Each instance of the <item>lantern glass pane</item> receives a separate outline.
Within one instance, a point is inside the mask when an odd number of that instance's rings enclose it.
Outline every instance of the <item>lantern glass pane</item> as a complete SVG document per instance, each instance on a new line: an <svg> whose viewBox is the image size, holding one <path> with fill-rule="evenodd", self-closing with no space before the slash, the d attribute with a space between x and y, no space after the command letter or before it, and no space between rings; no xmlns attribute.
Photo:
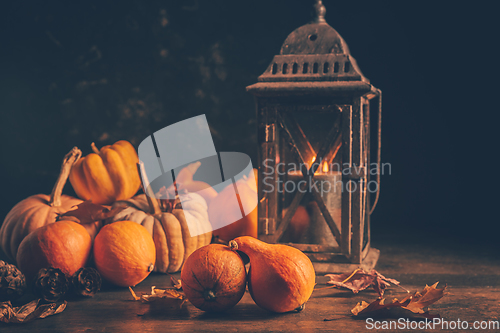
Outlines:
<svg viewBox="0 0 500 333"><path fill-rule="evenodd" d="M285 108L281 109L279 113L282 125L279 135L280 140L277 160L279 160L278 181L278 215L282 222L290 221L280 241L284 243L316 244L332 246L339 246L336 237L341 229L341 214L342 180L341 168L342 162L340 124L341 115L340 108L336 106L314 108L309 105L302 107L298 105L295 109ZM314 175L310 169L314 163L316 171ZM331 229L337 229L336 233Z"/></svg>

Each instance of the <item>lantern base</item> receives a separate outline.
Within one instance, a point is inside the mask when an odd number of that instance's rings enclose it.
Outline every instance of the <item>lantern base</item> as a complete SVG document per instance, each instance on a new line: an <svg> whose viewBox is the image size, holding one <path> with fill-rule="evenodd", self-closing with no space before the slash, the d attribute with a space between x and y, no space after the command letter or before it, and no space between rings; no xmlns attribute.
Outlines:
<svg viewBox="0 0 500 333"><path fill-rule="evenodd" d="M376 265L380 255L380 250L374 248L370 248L369 252L363 260L361 264L341 263L336 263L328 262L330 263L322 262L312 262L317 275L337 273L350 273L356 269L361 268L367 271L372 270Z"/></svg>

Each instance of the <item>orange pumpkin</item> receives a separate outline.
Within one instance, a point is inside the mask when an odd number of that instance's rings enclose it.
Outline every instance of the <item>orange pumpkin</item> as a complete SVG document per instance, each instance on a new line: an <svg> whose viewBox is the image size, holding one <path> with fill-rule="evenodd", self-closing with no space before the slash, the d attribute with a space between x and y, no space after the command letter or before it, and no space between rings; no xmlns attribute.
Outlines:
<svg viewBox="0 0 500 333"><path fill-rule="evenodd" d="M179 271L183 263L193 251L211 242L212 236L211 224L208 219L207 204L203 197L196 193L182 193L176 196L176 200L167 200L168 194L156 196L151 187L143 188L145 194L140 194L128 200L115 202L112 207L126 207L107 222L114 222L124 220L132 221L144 226L153 239L156 249L156 262L154 270L164 273L170 273ZM138 169L145 182L148 183L147 176L144 171L142 163L138 163ZM191 231L198 231L197 235L191 236Z"/></svg>
<svg viewBox="0 0 500 333"><path fill-rule="evenodd" d="M134 286L144 280L153 270L156 258L156 254L155 245L151 236L145 228L139 224L131 221L120 221L104 226L95 238L93 251L95 264L97 269L103 277L116 285L125 287Z"/></svg>
<svg viewBox="0 0 500 333"><path fill-rule="evenodd" d="M182 209L179 209L180 204L177 199L173 207L160 207L158 200L154 197L150 197L143 194L138 195L128 200L115 202L112 207L127 207L112 217L109 222L114 222L122 220L129 220L137 223L145 227L155 243L156 249L156 262L154 270L164 273L172 273L180 270L183 263L193 251L211 242L212 235L211 228L208 218L206 203L202 197L195 193L180 194L183 198ZM191 236L187 222L186 216L192 221L197 221L196 225L190 225L204 231L196 236Z"/></svg>
<svg viewBox="0 0 500 333"><path fill-rule="evenodd" d="M196 307L205 311L224 311L234 306L240 301L244 294L246 286L246 272L244 264L240 256L234 252L227 246L219 244L211 244L200 248L191 254L183 266L181 273L181 283L185 294L188 300Z"/></svg>
<svg viewBox="0 0 500 333"><path fill-rule="evenodd" d="M140 187L141 183L136 166L139 161L135 148L127 141L121 140L112 145L105 146L98 150L93 142L92 147L94 152L76 162L71 171L69 178L72 185L79 198L86 200L92 200L92 203L108 205L117 200L127 200L136 194Z"/></svg>
<svg viewBox="0 0 500 333"><path fill-rule="evenodd" d="M85 266L91 250L92 244L92 240L86 229L81 225L75 222L69 221L59 221L39 228L24 238L19 247L16 258L18 267L25 275L29 281L33 279L41 268L47 268L51 267L58 268L68 277L72 276L77 270Z"/></svg>
<svg viewBox="0 0 500 333"><path fill-rule="evenodd" d="M302 310L306 302L310 297L313 291L315 283L315 271L311 261L306 255L296 248L281 244L268 244L252 237L245 236L236 238L229 243L231 249L240 251L248 255L250 262L250 269L248 275L248 285L251 296L257 305L264 309L278 313L296 310Z"/></svg>
<svg viewBox="0 0 500 333"><path fill-rule="evenodd" d="M15 260L16 258L19 245L26 236L37 229L48 224L55 222L59 214L63 214L72 209L83 201L68 195L62 195L63 188L66 182L72 166L81 157L81 151L75 146L64 158L59 176L50 195L40 194L31 196L17 203L10 211L5 218L0 230L0 244L3 251L9 259ZM84 225L92 238L96 235L101 225L101 221Z"/></svg>
<svg viewBox="0 0 500 333"><path fill-rule="evenodd" d="M213 222L222 218L225 220L233 220L236 221L226 226L213 231L213 235L226 242L234 238L241 236L248 236L257 237L258 233L257 224L258 219L257 212L257 198L255 190L249 185L249 181L246 179L237 180L238 193L236 195L241 202L246 202L248 206L255 206L255 209L242 218L238 219L241 215L240 207L230 206L228 207L227 203L234 194L234 185L231 184L222 190L211 202L208 212L210 221Z"/></svg>

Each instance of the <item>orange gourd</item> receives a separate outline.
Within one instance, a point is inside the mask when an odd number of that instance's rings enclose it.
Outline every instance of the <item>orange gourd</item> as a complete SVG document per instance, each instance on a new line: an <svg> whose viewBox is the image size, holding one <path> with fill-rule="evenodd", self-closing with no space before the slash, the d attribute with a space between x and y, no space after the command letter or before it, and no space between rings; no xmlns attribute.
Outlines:
<svg viewBox="0 0 500 333"><path fill-rule="evenodd" d="M244 294L246 286L246 272L244 264L240 256L227 246L219 244L211 244L200 248L191 254L183 266L181 273L181 283L185 294L188 300L196 307L205 311L224 311L234 306L240 301Z"/></svg>
<svg viewBox="0 0 500 333"><path fill-rule="evenodd" d="M139 224L131 221L120 221L104 226L95 238L93 252L96 268L103 277L116 285L125 287L134 286L144 280L153 270L155 264L156 254L155 245L151 236L145 228Z"/></svg>
<svg viewBox="0 0 500 333"><path fill-rule="evenodd" d="M9 259L15 260L16 258L19 245L26 236L37 229L48 224L55 222L59 214L63 214L72 209L77 205L83 202L82 200L66 195L62 195L62 191L66 182L72 166L81 157L81 151L75 146L65 157L62 164L61 171L50 195L40 194L31 196L17 203L10 211L5 218L0 230L0 244L3 251ZM83 225L93 239L96 235L101 225L100 221L90 224Z"/></svg>
<svg viewBox="0 0 500 333"><path fill-rule="evenodd" d="M236 221L226 226L213 231L213 235L226 242L234 238L241 236L248 236L257 237L258 233L257 199L256 192L249 184L248 179L242 179L237 181L238 192L236 195L241 202L246 202L248 206L255 206L255 209L242 218L238 219L241 215L240 207L230 206L228 207L227 203L233 195L234 191L234 185L230 184L221 191L211 202L208 212L210 221L216 221L223 216L225 220L233 220Z"/></svg>
<svg viewBox="0 0 500 333"><path fill-rule="evenodd" d="M306 302L310 297L313 291L315 283L315 273L314 268L309 258L298 249L286 245L278 244L268 244L252 237L244 236L230 241L229 246L234 250L238 250L246 254L250 260L250 267L248 275L248 285L251 296L257 305L264 309L271 311L280 313L303 309Z"/></svg>
<svg viewBox="0 0 500 333"><path fill-rule="evenodd" d="M19 247L16 257L18 268L24 273L28 280L33 279L41 268L58 268L68 277L72 276L77 270L85 266L87 262L92 246L92 240L86 229L81 225L75 222L69 221L59 221L39 228L24 238Z"/></svg>
<svg viewBox="0 0 500 333"><path fill-rule="evenodd" d="M137 172L136 165L139 161L137 153L134 147L128 141L122 140L112 145L105 146L98 150L93 142L92 147L94 152L76 162L71 171L69 178L72 185L77 195L84 200L92 200L92 203L108 205L117 200L127 200L136 194L141 185L141 181Z"/></svg>

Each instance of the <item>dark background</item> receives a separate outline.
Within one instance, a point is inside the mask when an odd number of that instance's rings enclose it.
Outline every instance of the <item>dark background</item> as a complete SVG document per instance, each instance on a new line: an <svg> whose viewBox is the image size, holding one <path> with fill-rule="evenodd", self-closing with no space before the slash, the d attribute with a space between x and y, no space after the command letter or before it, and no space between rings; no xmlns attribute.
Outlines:
<svg viewBox="0 0 500 333"><path fill-rule="evenodd" d="M57 176L63 156L75 145L88 155L91 141L101 146L126 138L136 146L148 135L170 124L200 114L207 114L217 150L246 152L256 162L256 120L253 97L245 91L266 68L289 33L312 19L312 0L202 1L124 1L48 2L18 1L4 4L1 11L0 70L0 185L0 222L14 204L32 194L49 193ZM498 205L496 142L497 87L495 65L499 30L493 8L475 2L325 1L327 22L344 37L365 76L383 92L383 132L382 161L392 165L392 174L382 177L380 202L372 217L373 239L386 235L432 242L449 241L471 249L496 241L499 229L497 215L492 213ZM74 193L68 184L64 193Z"/></svg>

